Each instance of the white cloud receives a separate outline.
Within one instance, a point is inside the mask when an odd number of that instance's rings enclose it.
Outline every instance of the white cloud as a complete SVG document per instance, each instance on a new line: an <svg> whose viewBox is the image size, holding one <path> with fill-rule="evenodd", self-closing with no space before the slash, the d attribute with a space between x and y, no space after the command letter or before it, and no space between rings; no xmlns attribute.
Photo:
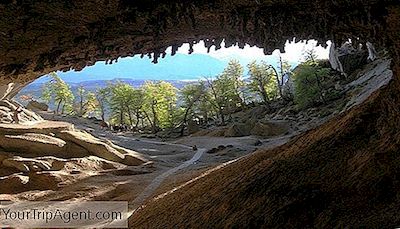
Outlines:
<svg viewBox="0 0 400 229"><path fill-rule="evenodd" d="M237 45L229 48L224 48L224 43L222 44L222 48L216 51L213 46L208 54L207 50L204 46L203 42L194 45L194 53L205 54L224 61L235 58L247 63L253 60L261 60L266 59L273 60L277 59L280 55L286 60L292 63L297 63L303 60L303 55L306 50L314 49L319 58L324 59L328 58L329 54L329 48L332 42L327 42L328 46L326 49L320 46L316 46L317 41L313 40L306 42L290 43L286 41L285 49L285 53L280 54L279 50L275 50L272 54L268 56L264 55L263 50L259 48L246 45L244 49L240 49ZM189 46L188 44L184 44L177 52L183 54L188 54ZM166 51L170 53L170 49Z"/></svg>

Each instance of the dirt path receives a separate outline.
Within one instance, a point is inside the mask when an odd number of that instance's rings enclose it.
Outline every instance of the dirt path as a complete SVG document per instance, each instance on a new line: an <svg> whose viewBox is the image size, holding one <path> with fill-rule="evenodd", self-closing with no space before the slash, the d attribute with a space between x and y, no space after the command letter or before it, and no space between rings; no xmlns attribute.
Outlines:
<svg viewBox="0 0 400 229"><path fill-rule="evenodd" d="M142 193L129 204L129 206L133 211L142 205L147 198L148 198L152 195L165 179L180 170L190 166L200 159L202 155L206 152L206 149L202 148L197 150L197 151L190 160L186 161L178 166L168 170L155 178L145 189Z"/></svg>

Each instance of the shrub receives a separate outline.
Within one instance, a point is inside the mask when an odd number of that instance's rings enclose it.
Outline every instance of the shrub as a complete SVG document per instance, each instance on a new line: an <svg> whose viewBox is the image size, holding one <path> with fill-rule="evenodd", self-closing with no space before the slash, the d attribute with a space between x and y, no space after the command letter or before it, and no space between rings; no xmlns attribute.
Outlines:
<svg viewBox="0 0 400 229"><path fill-rule="evenodd" d="M307 62L298 66L296 70L294 75L295 95L295 101L300 109L302 109L317 105L322 103L326 103L327 99L327 92L329 81L329 77L330 69L322 66L315 62Z"/></svg>

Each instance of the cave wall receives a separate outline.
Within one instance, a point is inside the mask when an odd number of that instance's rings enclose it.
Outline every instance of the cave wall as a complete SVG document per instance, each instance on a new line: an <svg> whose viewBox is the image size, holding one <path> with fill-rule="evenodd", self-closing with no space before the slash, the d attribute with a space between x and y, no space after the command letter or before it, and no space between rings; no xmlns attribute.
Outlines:
<svg viewBox="0 0 400 229"><path fill-rule="evenodd" d="M306 1L284 0L201 0L197 1L185 0L141 0L137 1L121 0L56 0L52 1L36 0L9 0L0 2L0 86L15 83L24 84L42 75L55 70L79 70L100 60L105 60L110 63L120 57L138 55L149 56L155 62L164 55L167 47L172 46L173 52L184 43L192 44L204 39L207 48L213 46L219 47L224 38L226 46L237 45L242 48L245 44L254 45L264 49L267 55L277 48L282 49L287 39L316 39L322 44L331 39L338 43L348 38L361 42L370 41L381 44L388 40L382 35L386 29L385 20L388 6L395 5L397 1L361 0L338 0L332 1L322 0Z"/></svg>

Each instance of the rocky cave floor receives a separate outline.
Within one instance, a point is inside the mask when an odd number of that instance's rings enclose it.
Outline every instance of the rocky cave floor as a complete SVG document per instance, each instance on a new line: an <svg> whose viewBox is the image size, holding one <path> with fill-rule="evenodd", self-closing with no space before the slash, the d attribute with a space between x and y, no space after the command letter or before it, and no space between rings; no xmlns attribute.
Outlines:
<svg viewBox="0 0 400 229"><path fill-rule="evenodd" d="M172 189L183 183L200 176L208 170L245 156L261 148L272 148L283 144L296 136L320 125L338 114L345 112L365 100L375 91L389 82L392 77L389 60L381 59L368 64L355 73L353 81L340 85L341 98L324 105L297 112L294 105L285 106L271 113L262 107L258 107L233 114L233 124L223 127L212 126L186 137L164 141L159 138L150 139L134 133L118 133L103 129L90 119L57 116L47 112L39 113L46 121L40 120L25 124L0 124L0 132L5 134L0 136L0 200L125 200L130 202L132 210L154 197ZM187 161L191 161L167 176L159 177L180 166ZM0 104L0 109L7 113L6 104ZM190 148L195 145L199 148L196 152ZM202 151L199 158L194 157L201 149ZM146 189L150 184L154 184L154 188Z"/></svg>

